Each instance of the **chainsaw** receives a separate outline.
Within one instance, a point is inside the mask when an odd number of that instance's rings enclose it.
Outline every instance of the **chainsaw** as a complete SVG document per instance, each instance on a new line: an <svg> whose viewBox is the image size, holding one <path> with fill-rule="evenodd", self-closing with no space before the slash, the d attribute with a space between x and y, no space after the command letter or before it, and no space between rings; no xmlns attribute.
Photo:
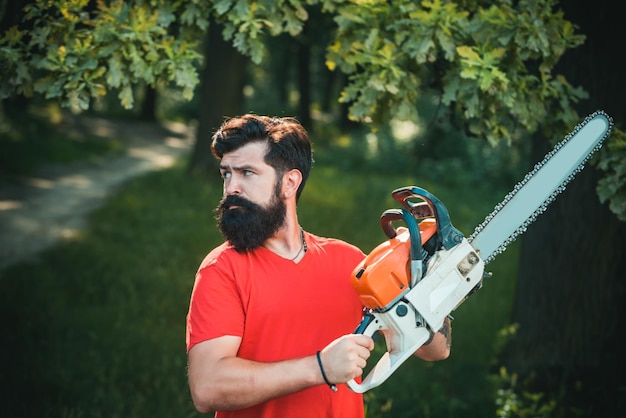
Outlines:
<svg viewBox="0 0 626 418"><path fill-rule="evenodd" d="M372 336L377 332L383 333L387 350L359 384L353 379L346 383L353 392L363 393L382 384L395 370L442 327L446 318L473 293L482 287L483 279L490 276L483 269L525 230L548 206L584 166L594 152L598 150L613 127L612 118L602 111L596 111L588 116L560 142L515 186L474 231L470 236L466 237L452 225L448 211L441 201L426 190L414 185L393 190L392 196L403 208L385 210L380 218L381 226L387 239L372 250L352 272L351 281L364 307L363 318L354 333ZM406 227L397 229L394 225L401 221Z"/></svg>

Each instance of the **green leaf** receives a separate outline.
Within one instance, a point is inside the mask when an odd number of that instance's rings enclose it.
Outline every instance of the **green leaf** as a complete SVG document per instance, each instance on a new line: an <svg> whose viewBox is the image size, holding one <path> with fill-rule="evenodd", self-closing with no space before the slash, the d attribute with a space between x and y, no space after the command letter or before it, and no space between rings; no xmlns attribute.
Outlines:
<svg viewBox="0 0 626 418"><path fill-rule="evenodd" d="M121 86L124 75L121 66L121 54L115 52L110 58L107 62L108 62L107 83L112 87L116 88Z"/></svg>
<svg viewBox="0 0 626 418"><path fill-rule="evenodd" d="M130 85L131 84L125 84L119 93L118 96L123 107L127 109L131 109L133 107L134 103L133 91Z"/></svg>

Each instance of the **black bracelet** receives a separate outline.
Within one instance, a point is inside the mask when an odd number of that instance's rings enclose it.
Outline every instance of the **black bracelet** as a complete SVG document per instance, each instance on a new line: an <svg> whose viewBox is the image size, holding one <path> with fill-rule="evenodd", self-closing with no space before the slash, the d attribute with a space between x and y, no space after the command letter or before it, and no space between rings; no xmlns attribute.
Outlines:
<svg viewBox="0 0 626 418"><path fill-rule="evenodd" d="M316 355L319 366L320 367L321 373L326 384L335 392L338 390L335 384L331 384L328 380L323 367L320 354L320 351L317 351Z"/></svg>

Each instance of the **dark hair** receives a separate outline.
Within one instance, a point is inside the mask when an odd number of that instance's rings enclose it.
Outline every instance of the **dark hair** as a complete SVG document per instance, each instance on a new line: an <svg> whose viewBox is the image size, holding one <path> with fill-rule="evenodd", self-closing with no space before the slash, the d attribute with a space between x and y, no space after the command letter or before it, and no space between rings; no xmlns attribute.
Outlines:
<svg viewBox="0 0 626 418"><path fill-rule="evenodd" d="M286 117L282 118L246 114L241 116L231 118L225 121L212 137L211 150L214 156L220 161L224 154L231 152L251 142L267 142L268 150L263 160L275 169L279 176L292 169L298 169L302 175L302 181L297 191L296 198L298 201L308 177L313 161L311 143L306 130L295 118Z"/></svg>

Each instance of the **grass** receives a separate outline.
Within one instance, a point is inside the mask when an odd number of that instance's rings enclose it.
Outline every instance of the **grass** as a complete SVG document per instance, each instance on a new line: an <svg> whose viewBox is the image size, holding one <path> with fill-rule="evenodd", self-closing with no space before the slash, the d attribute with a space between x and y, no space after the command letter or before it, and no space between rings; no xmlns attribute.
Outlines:
<svg viewBox="0 0 626 418"><path fill-rule="evenodd" d="M221 240L211 214L221 194L220 182L186 176L183 165L131 180L91 216L88 230L44 253L37 262L21 264L0 272L0 326L3 331L2 351L5 361L0 373L0 415L16 417L199 417L192 406L187 388L184 331L187 308L195 271L203 256ZM498 332L507 325L518 263L515 244L488 267L495 275L485 281L484 287L453 312L453 352L449 360L429 364L410 358L386 383L365 394L367 417L460 417L495 416L495 389L491 376L497 352ZM397 187L414 184L429 190L448 206L453 224L467 234L502 195L481 187L446 187L444 183L422 174L419 184L413 175L343 170L319 158L298 208L303 227L318 234L343 238L368 251L385 239L378 221L381 211L396 206L389 193Z"/></svg>

